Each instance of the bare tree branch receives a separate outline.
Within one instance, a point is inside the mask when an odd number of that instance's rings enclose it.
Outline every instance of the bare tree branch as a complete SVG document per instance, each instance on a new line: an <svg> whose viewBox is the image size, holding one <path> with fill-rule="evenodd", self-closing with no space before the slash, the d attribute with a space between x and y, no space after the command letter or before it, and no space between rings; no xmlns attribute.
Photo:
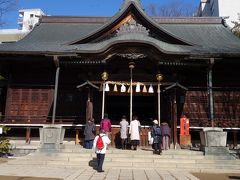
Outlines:
<svg viewBox="0 0 240 180"><path fill-rule="evenodd" d="M3 19L3 15L15 9L17 4L18 0L0 0L0 27L4 25L6 23Z"/></svg>
<svg viewBox="0 0 240 180"><path fill-rule="evenodd" d="M193 7L195 6L192 4L185 3L181 1L177 0L174 0L168 3L169 4L159 5L153 4L149 4L146 9L147 13L151 16L158 16L171 17L188 16L194 16L194 15L197 11L197 7Z"/></svg>

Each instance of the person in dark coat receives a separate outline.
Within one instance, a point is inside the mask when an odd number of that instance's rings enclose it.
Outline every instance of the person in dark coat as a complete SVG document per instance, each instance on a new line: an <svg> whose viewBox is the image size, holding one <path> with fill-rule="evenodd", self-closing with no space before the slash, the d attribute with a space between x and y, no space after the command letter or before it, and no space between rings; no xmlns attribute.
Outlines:
<svg viewBox="0 0 240 180"><path fill-rule="evenodd" d="M161 129L159 125L158 124L158 120L154 120L153 123L153 125L151 131L151 135L153 138L153 142L154 154L158 154L160 155L162 151L161 149L162 137Z"/></svg>
<svg viewBox="0 0 240 180"><path fill-rule="evenodd" d="M171 134L170 128L168 124L169 123L164 122L162 124L161 122L162 137L162 144L163 150L168 150L170 145L169 146L169 141Z"/></svg>
<svg viewBox="0 0 240 180"><path fill-rule="evenodd" d="M96 128L94 123L94 119L89 119L85 126L84 132L85 140L84 138L85 142L85 148L88 149L92 149L93 145L93 141L95 137Z"/></svg>

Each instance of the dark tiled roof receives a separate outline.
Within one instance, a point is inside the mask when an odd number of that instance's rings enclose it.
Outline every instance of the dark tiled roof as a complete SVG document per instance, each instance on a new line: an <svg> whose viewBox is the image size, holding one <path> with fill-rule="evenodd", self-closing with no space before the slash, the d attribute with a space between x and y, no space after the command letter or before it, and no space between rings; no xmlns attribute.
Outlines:
<svg viewBox="0 0 240 180"><path fill-rule="evenodd" d="M202 53L210 53L214 54L215 53L219 54L230 53L236 53L239 57L240 47L240 39L233 35L229 29L225 27L221 24L161 24L161 27L183 39L189 41L197 46L200 46L202 50Z"/></svg>
<svg viewBox="0 0 240 180"><path fill-rule="evenodd" d="M222 18L218 17L149 17L158 23L161 24L175 24L173 23L180 24L222 24L223 20ZM98 23L102 24L105 23L111 19L111 17L91 16L42 16L41 20L39 21L42 23Z"/></svg>

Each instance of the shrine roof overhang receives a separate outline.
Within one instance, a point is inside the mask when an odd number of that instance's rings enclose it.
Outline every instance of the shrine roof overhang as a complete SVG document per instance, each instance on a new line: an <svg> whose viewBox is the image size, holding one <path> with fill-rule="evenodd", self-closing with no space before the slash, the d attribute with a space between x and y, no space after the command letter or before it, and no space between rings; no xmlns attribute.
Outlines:
<svg viewBox="0 0 240 180"><path fill-rule="evenodd" d="M128 33L128 34L117 36L107 40L95 43L77 44L73 45L69 45L63 48L64 51L74 53L83 54L88 53L86 54L92 53L96 54L97 53L102 53L111 49L115 47L115 46L122 47L134 47L143 46L157 49L160 53L167 54L172 54L189 55L194 47L184 45L180 45L172 44L161 41L158 40L151 37L140 34L138 34Z"/></svg>
<svg viewBox="0 0 240 180"><path fill-rule="evenodd" d="M157 49L158 49L160 53L167 54L186 55L196 57L240 57L240 44L238 39L231 41L236 38L231 34L223 32L227 31L221 27L216 27L216 25L211 27L206 26L201 28L197 30L196 28L200 26L190 27L191 31L186 27L182 25L175 24L174 26L168 26L164 24L164 28L171 30L172 32L177 31L179 35L185 38L189 37L195 45L191 46L174 44L167 43L156 39L149 36L144 36L137 34L128 34L121 36L117 36L100 42L69 45L68 44L48 41L49 42L29 41L32 43L26 43L22 41L16 43L0 44L0 54L20 54L24 55L28 54L45 55L58 55L79 54L77 55L86 54L95 54L102 53L110 49L114 46L119 45L135 44L136 45L140 44ZM221 38L215 38L217 37L213 32L211 33L212 27L216 30ZM207 39L203 39L203 37L205 35L210 34ZM196 36L197 32L198 32L204 35L200 36L201 35ZM188 37L187 35L183 32L188 32Z"/></svg>
<svg viewBox="0 0 240 180"><path fill-rule="evenodd" d="M16 55L22 54L59 55L90 53L99 53L107 50L116 45L129 43L142 44L158 49L160 52L168 54L177 54L188 55L194 57L240 57L240 40L235 36L231 32L228 28L223 25L223 20L220 18L212 18L180 17L182 18L151 17L147 16L139 4L134 1L129 0L120 10L116 15L111 18L105 17L43 17L40 23L24 38L17 42L0 44L0 54L5 55L15 54ZM99 35L110 29L118 23L122 18L126 16L129 12L133 12L141 21L157 34L169 36L169 42L149 36L142 36L138 34L127 34L121 37L113 37L99 41L93 42L97 37ZM177 43L171 43L172 39L178 41Z"/></svg>

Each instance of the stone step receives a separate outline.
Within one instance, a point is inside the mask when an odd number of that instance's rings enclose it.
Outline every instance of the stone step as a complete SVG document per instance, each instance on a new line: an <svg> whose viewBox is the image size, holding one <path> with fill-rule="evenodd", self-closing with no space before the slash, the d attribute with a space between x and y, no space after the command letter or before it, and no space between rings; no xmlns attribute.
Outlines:
<svg viewBox="0 0 240 180"><path fill-rule="evenodd" d="M206 158L203 156L196 155L192 156L178 155L149 155L133 154L129 153L131 154L106 154L106 161L119 162L144 162L159 163L157 162L166 163L196 163L215 164L240 164L240 160L228 160L210 159ZM85 154L77 153L70 153L72 154L64 153L34 153L26 156L19 157L16 159L23 161L23 160L34 161L67 161L65 162L72 161L80 161L78 162L90 161L96 158L96 157L95 153L83 153Z"/></svg>
<svg viewBox="0 0 240 180"><path fill-rule="evenodd" d="M143 149L135 151L129 150L110 149L109 149L107 152L109 154L125 154L123 153L132 154L152 154L153 150L151 149ZM202 151L198 151L182 150L169 150L165 151L162 151L162 154L169 155L199 155L203 155L203 153ZM80 148L78 149L63 149L59 152L64 153L86 153L93 152L93 150L83 149L85 148Z"/></svg>
<svg viewBox="0 0 240 180"><path fill-rule="evenodd" d="M197 151L187 150L179 149L181 150L168 150L161 152L164 154L169 155L167 154L182 155L203 155L205 154L201 151Z"/></svg>
<svg viewBox="0 0 240 180"><path fill-rule="evenodd" d="M172 169L182 169L189 170L193 169L198 170L218 169L229 170L240 170L240 166L239 165L227 164L204 164L198 163L200 164L192 163L164 163L160 162L156 163L142 162L114 162L106 160L104 163L104 167L110 168L114 167L123 168L121 167L130 168L151 168ZM59 166L72 167L70 166L77 167L95 166L95 161L91 161L80 162L76 161L67 161L69 162L63 161L11 161L7 163L10 164L19 165L40 166L42 165L47 166Z"/></svg>
<svg viewBox="0 0 240 180"><path fill-rule="evenodd" d="M204 156L202 155L191 155L193 156L185 155L164 155L166 154L158 155L148 154L144 154L138 153L134 154L131 152L129 153L107 153L107 155L106 156L110 158L133 158L152 159L188 159L195 160L204 159ZM91 151L92 152L86 153L40 153L40 152L26 156L26 157L31 156L29 157L36 155L40 157L59 158L57 157L68 158L72 158L70 159L85 157L83 158L90 157L94 157L97 155Z"/></svg>
<svg viewBox="0 0 240 180"><path fill-rule="evenodd" d="M109 149L108 151L107 149L107 154L153 154L153 150L151 149L140 149L136 151L130 150L125 150L113 149ZM203 155L203 152L201 151L182 150L181 150L165 150L167 151L162 151L162 154L167 155ZM82 153L80 154L88 153L92 153L95 151L91 149L89 149L91 150L82 148L80 149L75 150L73 149L62 149L57 153L69 153L67 154L76 153ZM49 149L45 151L36 151L39 152L45 153L43 152L49 153L53 152L51 153L57 152L54 150L49 150Z"/></svg>
<svg viewBox="0 0 240 180"><path fill-rule="evenodd" d="M225 164L240 165L240 160L235 160L237 159L233 160L212 160L204 159L202 160L196 160L196 163L199 164L224 164L225 166Z"/></svg>
<svg viewBox="0 0 240 180"><path fill-rule="evenodd" d="M222 156L216 155L205 155L205 157L204 155L205 159L212 160L235 160L236 158L234 156L230 155L220 155Z"/></svg>
<svg viewBox="0 0 240 180"><path fill-rule="evenodd" d="M158 158L148 158L124 157L110 157L106 155L105 161L110 162L127 162L125 163L132 162L139 162L150 163L154 163L179 164L203 164L207 165L212 164L236 165L240 165L240 161L238 160L216 160L196 159L178 159ZM80 162L78 163L85 162L89 162L96 159L96 156L78 157L70 157L52 156L28 156L24 157L21 157L17 159L20 161L27 161L31 162L32 161L37 162L37 161L41 163L44 161L56 161L57 163L62 161L63 162ZM156 157L160 157L162 156L158 156Z"/></svg>
<svg viewBox="0 0 240 180"><path fill-rule="evenodd" d="M104 167L109 168L128 168L135 169L146 168L144 169L153 168L160 168L164 170L188 170L197 172L206 172L209 170L219 170L219 172L225 171L238 172L240 171L240 160L229 160L229 157L221 156L211 156L213 155L204 156L203 152L199 151L185 150L184 149L178 150L172 150L163 151L161 155L153 155L153 152L151 148L140 148L136 151L130 150L125 150L117 149L110 147L107 152L104 164ZM66 167L82 167L91 166L93 167L96 163L96 155L93 150L85 149L78 145L67 145L64 149L60 149L59 152L48 150L38 151L29 155L16 158L16 160L10 161L7 163L21 166L22 165L37 166Z"/></svg>

